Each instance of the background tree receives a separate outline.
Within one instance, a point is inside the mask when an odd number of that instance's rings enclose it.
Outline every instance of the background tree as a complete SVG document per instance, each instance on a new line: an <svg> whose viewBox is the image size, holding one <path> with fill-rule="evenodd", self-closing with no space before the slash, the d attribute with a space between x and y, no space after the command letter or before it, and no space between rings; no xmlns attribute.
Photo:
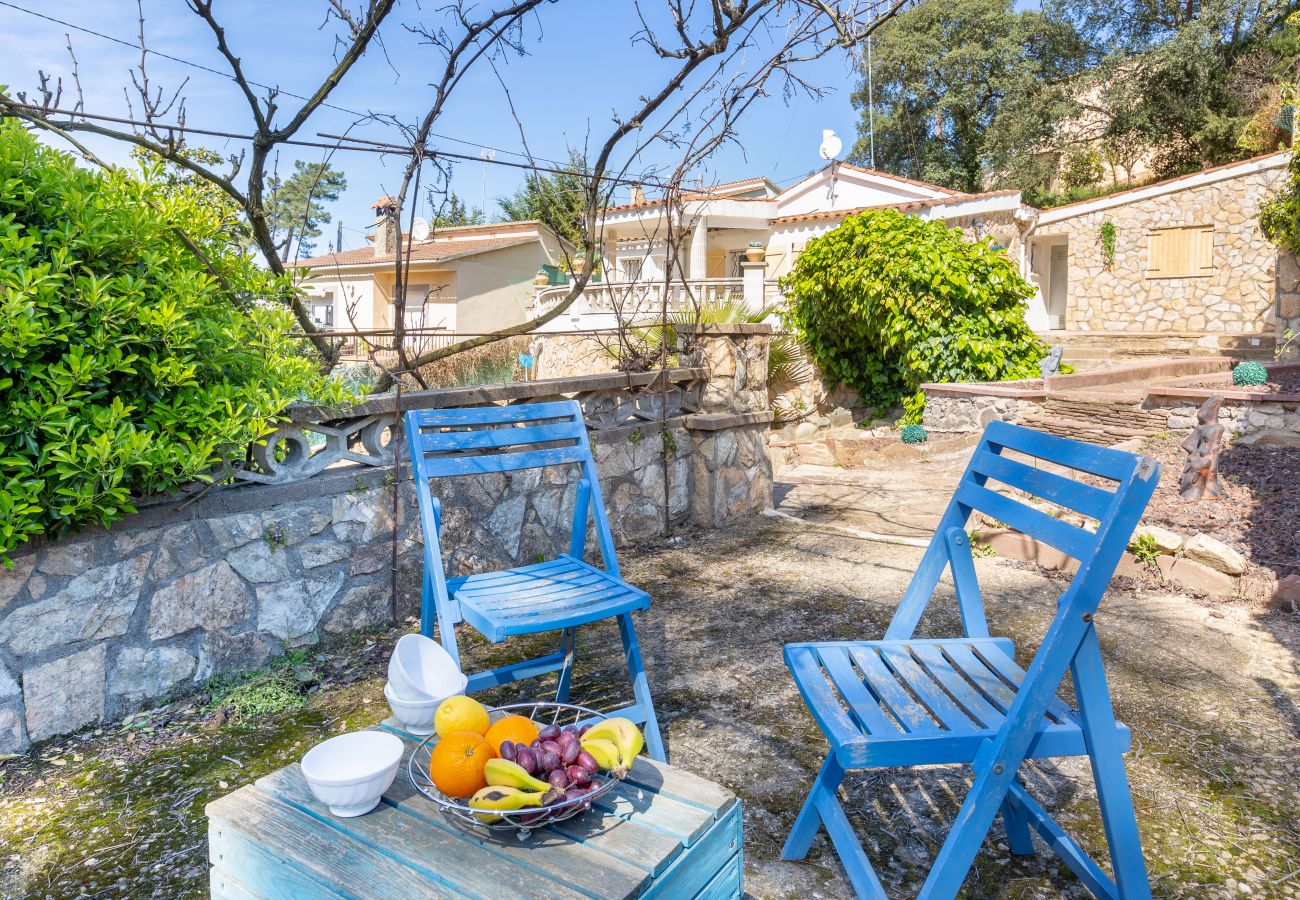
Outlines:
<svg viewBox="0 0 1300 900"><path fill-rule="evenodd" d="M586 163L581 154L575 151L570 154L570 162L563 170L553 173L531 172L522 185L512 196L497 199L503 215L507 221L539 220L573 246L580 246L583 240L583 230L585 185L590 176Z"/></svg>
<svg viewBox="0 0 1300 900"><path fill-rule="evenodd" d="M272 198L271 213L268 219L268 225L283 263L293 258L311 256L316 238L322 234L320 226L331 221L331 215L323 203L336 201L347 186L346 176L326 162L304 162L300 160L294 162L294 172L283 180L277 175L270 176L266 182Z"/></svg>
<svg viewBox="0 0 1300 900"><path fill-rule="evenodd" d="M487 220L483 211L476 207L468 208L460 197L453 191L447 195L445 202L439 205L438 213L430 219L430 223L435 229L441 227L456 227L482 224Z"/></svg>
<svg viewBox="0 0 1300 900"><path fill-rule="evenodd" d="M1061 114L1063 80L1080 71L1084 63L1083 46L1069 23L1037 11L1016 12L1010 0L951 0L918 4L881 28L872 54L875 101L875 156L877 165L889 171L960 190L980 191L992 175L1011 177L1007 164L1030 160ZM868 160L866 74L852 101L863 112L857 141L849 158L861 164Z"/></svg>

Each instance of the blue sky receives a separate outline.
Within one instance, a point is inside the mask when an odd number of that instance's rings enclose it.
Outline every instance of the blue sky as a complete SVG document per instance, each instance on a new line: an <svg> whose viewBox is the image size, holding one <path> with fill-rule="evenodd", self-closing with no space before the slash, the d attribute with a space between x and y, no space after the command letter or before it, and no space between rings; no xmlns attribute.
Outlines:
<svg viewBox="0 0 1300 900"><path fill-rule="evenodd" d="M499 68L525 124L529 147L538 158L566 159L567 147L604 134L612 111L657 84L661 64L646 46L629 40L638 27L630 1L562 0L529 24L530 57L510 59ZM767 98L751 109L739 130L739 146L727 147L712 160L705 176L716 182L763 174L785 184L821 165L817 152L823 128L834 129L851 147L858 117L849 100L857 77L848 56L838 52L804 67L804 76L831 91L823 100ZM13 91L34 89L38 68L65 77L65 105L72 105L65 34L71 34L89 111L122 114L127 109L122 90L140 52L0 5L0 81ZM332 66L333 30L320 30L325 4L319 0L218 0L216 8L251 79L306 94ZM435 55L399 25L418 18L436 22L438 0L404 0L385 33L387 54L371 51L330 101L347 109L383 111L412 122L421 113L431 92L421 74L437 67ZM477 156L481 145L499 148L498 159L515 159L522 142L493 69L480 64L458 88L436 131L455 140L441 140L440 148ZM248 131L248 110L233 81L154 57L150 61L150 77L169 94L185 80L189 125L220 130ZM365 153L336 154L333 161L348 175L349 189L331 211L344 223L344 247L362 245L373 199L396 186L401 162ZM222 70L210 31L178 0L144 0L145 32L150 48ZM43 0L4 0L129 42L136 39L135 5L129 1L48 3ZM514 191L522 177L521 170L475 162L457 163L452 186L467 203L497 214L496 198ZM312 140L317 132L338 133L355 117L322 108L299 136ZM320 160L326 151L298 148L282 152L280 169L292 169L293 153L308 161ZM393 139L394 132L371 124L354 133L381 140ZM117 160L125 159L125 149L100 142L95 148ZM206 145L223 152L238 150L238 143L208 138ZM282 106L287 112L296 101L286 97Z"/></svg>

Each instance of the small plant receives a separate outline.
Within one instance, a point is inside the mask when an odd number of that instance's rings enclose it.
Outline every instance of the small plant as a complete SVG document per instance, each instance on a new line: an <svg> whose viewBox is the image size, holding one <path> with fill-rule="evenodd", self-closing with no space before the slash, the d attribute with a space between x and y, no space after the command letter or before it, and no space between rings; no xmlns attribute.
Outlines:
<svg viewBox="0 0 1300 900"><path fill-rule="evenodd" d="M663 446L661 456L665 461L671 459L678 449L675 437L672 431L666 429L661 433Z"/></svg>
<svg viewBox="0 0 1300 900"><path fill-rule="evenodd" d="M920 424L910 424L903 428L900 436L903 443L908 444L917 444L922 443L928 440L928 433Z"/></svg>
<svg viewBox="0 0 1300 900"><path fill-rule="evenodd" d="M1100 240L1103 260L1106 270L1112 270L1114 265L1116 244L1116 227L1112 221L1104 221L1100 228Z"/></svg>
<svg viewBox="0 0 1300 900"><path fill-rule="evenodd" d="M305 689L319 679L317 673L308 666L306 654L299 650L290 650L264 668L240 675L216 677L208 684L211 695L209 709L223 709L234 718L255 718L280 712L302 708L305 702Z"/></svg>
<svg viewBox="0 0 1300 900"><path fill-rule="evenodd" d="M632 431L628 436L628 441L634 445L639 444L644 439L644 435L638 427Z"/></svg>
<svg viewBox="0 0 1300 900"><path fill-rule="evenodd" d="M1247 361L1238 364L1233 371L1233 384L1239 386L1257 386L1265 384L1268 379L1268 372L1262 364L1252 361Z"/></svg>
<svg viewBox="0 0 1300 900"><path fill-rule="evenodd" d="M282 523L276 522L265 527L263 534L263 540L272 551L282 550L288 546L288 537L285 529Z"/></svg>
<svg viewBox="0 0 1300 900"><path fill-rule="evenodd" d="M901 400L904 413L897 421L897 426L903 428L914 425L919 426L922 422L926 405L925 391L918 389L914 394Z"/></svg>
<svg viewBox="0 0 1300 900"><path fill-rule="evenodd" d="M1142 533L1131 542L1127 549L1139 563L1151 569L1155 569L1157 559L1161 554L1155 538L1149 533Z"/></svg>
<svg viewBox="0 0 1300 900"><path fill-rule="evenodd" d="M994 557L997 555L994 547L990 544L980 540L980 532L975 529L970 529L967 533L972 556L978 558L983 558Z"/></svg>

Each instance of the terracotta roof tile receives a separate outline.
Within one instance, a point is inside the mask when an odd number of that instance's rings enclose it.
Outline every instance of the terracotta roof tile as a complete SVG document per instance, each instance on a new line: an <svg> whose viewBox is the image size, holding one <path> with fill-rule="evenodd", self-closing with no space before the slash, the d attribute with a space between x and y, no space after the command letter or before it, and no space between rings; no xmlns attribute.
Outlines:
<svg viewBox="0 0 1300 900"><path fill-rule="evenodd" d="M412 244L409 257L412 262L433 262L444 261L538 241L539 237L535 234L521 235L506 235L477 239L438 239ZM336 252L300 261L297 266L312 268L390 263L395 261L395 254L376 255L373 246Z"/></svg>

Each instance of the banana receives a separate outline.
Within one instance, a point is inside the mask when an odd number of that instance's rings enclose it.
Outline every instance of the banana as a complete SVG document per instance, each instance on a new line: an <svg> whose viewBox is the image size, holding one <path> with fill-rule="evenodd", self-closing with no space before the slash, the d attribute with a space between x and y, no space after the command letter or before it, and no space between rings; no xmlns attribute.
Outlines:
<svg viewBox="0 0 1300 900"><path fill-rule="evenodd" d="M476 809L492 811L514 811L527 807L546 805L558 801L558 792L548 786L546 791L526 792L507 786L487 786L478 791L468 800L468 805ZM494 812L484 812L473 814L483 823L488 824L501 820L503 816Z"/></svg>
<svg viewBox="0 0 1300 900"><path fill-rule="evenodd" d="M581 744L583 749L587 751L601 768L603 770L611 772L616 778L622 778L626 773L625 768L622 774L617 774L621 768L621 759L618 747L613 741L599 738L590 738L590 732L582 740Z"/></svg>
<svg viewBox="0 0 1300 900"><path fill-rule="evenodd" d="M484 769L484 776L489 786L508 787L525 791L544 792L550 789L551 785L532 776L517 763L499 758L488 760Z"/></svg>
<svg viewBox="0 0 1300 900"><path fill-rule="evenodd" d="M636 757L644 747L644 738L639 728L631 721L623 717L614 717L599 722L586 733L583 740L608 740L615 744L619 752L620 764L625 770L631 767Z"/></svg>

